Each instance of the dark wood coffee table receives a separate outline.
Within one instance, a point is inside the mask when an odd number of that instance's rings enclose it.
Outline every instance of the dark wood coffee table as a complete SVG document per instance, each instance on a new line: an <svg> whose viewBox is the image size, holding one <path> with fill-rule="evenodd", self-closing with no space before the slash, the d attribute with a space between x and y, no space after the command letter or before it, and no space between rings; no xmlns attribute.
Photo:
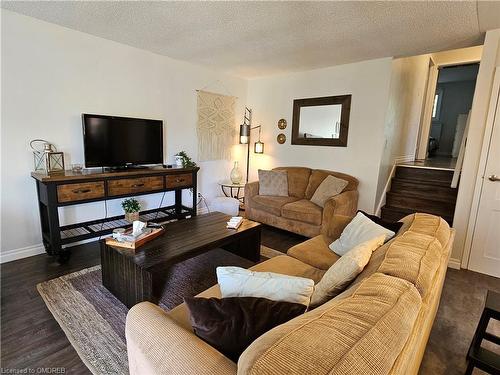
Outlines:
<svg viewBox="0 0 500 375"><path fill-rule="evenodd" d="M102 281L104 286L129 308L139 302L146 301L157 303L162 295L169 267L175 264L217 248L222 248L254 262L259 262L260 256L261 224L245 219L238 230L226 229L226 223L231 217L218 212L214 212L167 224L165 233L161 236L142 246L135 251L106 245L105 240L101 241L101 253Z"/></svg>

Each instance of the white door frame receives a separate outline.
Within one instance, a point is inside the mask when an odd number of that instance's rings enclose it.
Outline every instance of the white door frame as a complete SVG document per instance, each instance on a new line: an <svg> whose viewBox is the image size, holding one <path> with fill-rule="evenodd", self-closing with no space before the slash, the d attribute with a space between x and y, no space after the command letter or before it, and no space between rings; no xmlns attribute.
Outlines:
<svg viewBox="0 0 500 375"><path fill-rule="evenodd" d="M426 94L424 104L423 117L422 115L419 131L416 153L416 159L421 160L425 159L427 155L428 141L429 135L431 128L432 112L439 71L438 66L430 57Z"/></svg>
<svg viewBox="0 0 500 375"><path fill-rule="evenodd" d="M492 89L492 93L489 104L484 136L484 139L482 145L478 170L475 183L472 203L470 213L470 217L467 229L461 264L462 268L468 268L471 252L473 237L478 215L482 186L484 182L484 177L485 175L489 149L492 135L498 101L500 100L500 68L495 68L494 79Z"/></svg>
<svg viewBox="0 0 500 375"><path fill-rule="evenodd" d="M434 61L431 56L429 65L428 82L425 96L423 115L420 124L417 146L415 155L415 159L420 160L426 159L427 155L428 141L431 128L432 118L432 112L439 73L439 69L445 67L461 65L466 65L480 63L480 60L458 60L450 63L450 62L439 64Z"/></svg>

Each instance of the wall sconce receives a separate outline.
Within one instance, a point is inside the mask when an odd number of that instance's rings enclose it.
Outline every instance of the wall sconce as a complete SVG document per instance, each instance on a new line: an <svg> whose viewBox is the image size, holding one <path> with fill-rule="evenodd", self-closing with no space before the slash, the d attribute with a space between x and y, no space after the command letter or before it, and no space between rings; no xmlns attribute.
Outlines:
<svg viewBox="0 0 500 375"><path fill-rule="evenodd" d="M260 140L261 132L261 125L255 126L256 127L251 127L252 110L248 108L245 108L245 112L243 124L240 125L240 132L239 137L240 139L239 144L247 144L247 175L246 180L248 183L249 169L249 157L250 153L249 149L250 137L251 130L259 129L259 134L258 141L254 143L254 153L260 154L264 154L264 143Z"/></svg>

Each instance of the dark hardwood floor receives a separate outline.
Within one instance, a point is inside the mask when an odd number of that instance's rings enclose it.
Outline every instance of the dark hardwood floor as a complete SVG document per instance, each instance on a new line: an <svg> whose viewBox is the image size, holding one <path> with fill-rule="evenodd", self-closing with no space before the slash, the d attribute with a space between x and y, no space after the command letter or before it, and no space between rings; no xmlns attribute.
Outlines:
<svg viewBox="0 0 500 375"><path fill-rule="evenodd" d="M80 359L37 291L36 287L38 283L86 268L100 264L100 256L98 243L95 242L72 247L71 259L67 264L61 265L52 258L44 254L7 263L0 265L1 281L1 361L0 366L4 369L46 368L65 367L65 374L90 374L90 372ZM274 228L264 227L262 233L262 245L284 252L291 246L304 241L304 237Z"/></svg>
<svg viewBox="0 0 500 375"><path fill-rule="evenodd" d="M64 367L66 374L90 374L90 372L80 359L56 321L46 306L36 289L38 283L86 268L100 264L99 245L95 242L73 247L71 260L66 264L61 265L53 258L43 254L3 264L0 268L1 276L1 365L3 369L47 368Z"/></svg>

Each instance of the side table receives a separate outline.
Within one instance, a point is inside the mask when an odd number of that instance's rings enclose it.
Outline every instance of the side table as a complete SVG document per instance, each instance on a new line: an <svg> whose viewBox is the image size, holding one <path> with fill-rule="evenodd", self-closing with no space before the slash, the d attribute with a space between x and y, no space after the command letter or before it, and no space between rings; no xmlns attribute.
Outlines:
<svg viewBox="0 0 500 375"><path fill-rule="evenodd" d="M223 181L218 183L220 187L221 185L221 189L223 193L226 197L229 197L237 199L241 202L240 207L240 209L244 208L244 196L239 194L243 188L244 190L245 184L243 183L235 184L230 181Z"/></svg>
<svg viewBox="0 0 500 375"><path fill-rule="evenodd" d="M500 320L500 294L488 289L486 297L485 305L479 322L467 355L468 365L465 375L472 374L474 367L476 367L491 374L500 374L500 355L481 346L481 341L486 340L500 346L500 337L486 331L489 323L490 319Z"/></svg>

